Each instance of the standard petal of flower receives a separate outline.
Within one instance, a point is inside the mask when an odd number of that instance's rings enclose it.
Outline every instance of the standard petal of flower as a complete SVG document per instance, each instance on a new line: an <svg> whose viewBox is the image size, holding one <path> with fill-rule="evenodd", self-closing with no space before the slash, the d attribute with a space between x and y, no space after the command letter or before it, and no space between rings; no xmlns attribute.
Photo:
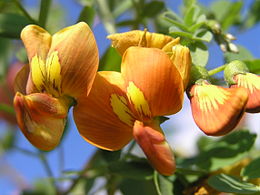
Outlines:
<svg viewBox="0 0 260 195"><path fill-rule="evenodd" d="M89 95L84 94L83 96L79 97L78 102L73 111L74 115L75 122L80 133L85 140L100 148L108 150L116 150L120 149L124 146L131 140L132 136L132 126L133 121L131 112L128 107L127 98L123 89L124 84L120 73L116 72L108 72L101 72L97 73L93 86Z"/></svg>
<svg viewBox="0 0 260 195"><path fill-rule="evenodd" d="M130 47L125 53L122 60L122 64L121 68L122 72L122 75L125 80L125 84L127 89L128 97L132 97L136 96L136 94L140 97L141 96L134 92L138 91L143 93L144 99L147 100L152 116L157 116L168 115L173 114L177 112L181 109L183 100L183 84L181 76L178 70L172 63L168 56L162 51L160 49L152 48ZM137 104L142 104L142 102L134 101L133 104L135 104L134 107L141 107ZM130 90L132 89L131 85L135 85L135 90ZM135 99L140 100L137 96Z"/></svg>
<svg viewBox="0 0 260 195"><path fill-rule="evenodd" d="M112 41L112 47L116 48L121 55L123 55L126 50L130 47L132 46L136 46L149 47L162 49L165 45L174 40L174 38L162 34L146 32L147 31L136 30L134 30L129 32L112 34L106 37Z"/></svg>
<svg viewBox="0 0 260 195"><path fill-rule="evenodd" d="M195 85L191 88L190 95L191 106L193 117L195 121L198 126L205 134L209 135L213 135L217 136L226 134L232 130L237 125L241 118L244 112L248 97L247 91L243 88L238 88L228 89L221 87L213 85L207 84L201 85Z"/></svg>
<svg viewBox="0 0 260 195"><path fill-rule="evenodd" d="M16 116L18 124L23 133L26 137L32 144L38 148L46 151L51 150L57 146L63 133L66 121L67 113L71 103L69 99L57 99L45 94L40 93L36 93L25 96L18 92L17 91L14 101L14 107L16 112Z"/></svg>
<svg viewBox="0 0 260 195"><path fill-rule="evenodd" d="M170 57L174 65L176 66L180 73L182 77L184 86L184 88L185 90L189 82L191 66L191 57L189 49L186 47L181 45L177 45L172 47L172 52L168 54Z"/></svg>
<svg viewBox="0 0 260 195"><path fill-rule="evenodd" d="M24 44L27 51L27 54L30 62L32 58L37 55L41 60L45 61L46 58L51 44L52 38L50 34L42 28L36 25L28 25L22 30L21 34L21 38Z"/></svg>
<svg viewBox="0 0 260 195"><path fill-rule="evenodd" d="M246 107L246 112L252 113L256 113L260 112L260 76L251 73L248 73L244 74L239 74L234 77L234 80L238 83L235 85L230 86L233 87L243 87L248 90L249 98Z"/></svg>
<svg viewBox="0 0 260 195"><path fill-rule="evenodd" d="M168 143L167 143L163 134L161 131L159 126L154 124L145 125L141 122L136 120L134 126L133 130L133 134L135 139L140 146L147 157L152 166L160 173L164 175L172 175L174 172L176 167L174 158L173 153Z"/></svg>
<svg viewBox="0 0 260 195"><path fill-rule="evenodd" d="M74 97L78 97L80 94L89 92L93 82L98 66L98 51L95 39L93 34L91 30L86 23L82 22L77 24L66 28L58 32L53 35L51 47L48 56L49 59L56 51L61 68L60 75L61 73L61 90L63 94L67 94ZM52 66L56 65L51 63L49 69L46 70L53 70Z"/></svg>

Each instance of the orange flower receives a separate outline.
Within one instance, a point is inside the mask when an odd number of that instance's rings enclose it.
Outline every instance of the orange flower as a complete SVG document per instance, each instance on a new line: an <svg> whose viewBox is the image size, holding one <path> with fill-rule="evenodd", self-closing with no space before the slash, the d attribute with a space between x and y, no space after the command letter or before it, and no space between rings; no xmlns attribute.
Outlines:
<svg viewBox="0 0 260 195"><path fill-rule="evenodd" d="M246 73L244 74L238 74L233 77L233 81L234 80L236 84L231 85L231 88L243 87L243 88L247 89L247 91L249 95L248 101L246 107L246 112L255 113L256 113L260 112L260 76L250 73Z"/></svg>
<svg viewBox="0 0 260 195"><path fill-rule="evenodd" d="M183 85L181 75L175 66L173 66L171 61L167 55L159 49L153 48L131 47L124 53L122 61L121 73L110 71L104 71L97 74L91 91L88 97L86 93L78 99L78 103L74 109L74 119L81 135L89 142L100 148L108 150L117 150L123 148L133 137L143 150L154 168L162 174L167 175L171 175L175 169L175 164L174 157L159 125L159 120L157 116L168 115L178 112L182 108L183 94Z"/></svg>
<svg viewBox="0 0 260 195"><path fill-rule="evenodd" d="M193 118L198 126L205 134L209 135L213 135L217 136L226 134L232 130L236 126L243 115L248 98L247 91L243 88L237 88L229 89L217 86L211 84L205 80L202 80L191 87L188 94L190 99Z"/></svg>
<svg viewBox="0 0 260 195"><path fill-rule="evenodd" d="M191 59L190 52L188 48L179 44L180 38L175 38L161 34L155 33L151 33L146 31L136 30L131 31L123 33L118 33L110 35L106 37L112 41L112 47L116 48L118 52L122 55L129 47L134 46L138 46L152 48L156 48L160 49L166 53L170 58L174 66L176 66L180 73L184 84L184 90L187 87L189 80L191 65Z"/></svg>
<svg viewBox="0 0 260 195"><path fill-rule="evenodd" d="M29 65L25 65L21 71L17 75L15 83L16 95L14 99L14 103L18 124L24 134L33 145L43 150L51 150L59 143L66 121L67 113L74 100L82 93L88 94L92 85L98 65L98 52L95 40L92 32L86 23L81 22L77 24L63 29L52 36L46 31L40 27L35 25L29 25L24 28L21 33L21 38L26 48L29 60Z"/></svg>

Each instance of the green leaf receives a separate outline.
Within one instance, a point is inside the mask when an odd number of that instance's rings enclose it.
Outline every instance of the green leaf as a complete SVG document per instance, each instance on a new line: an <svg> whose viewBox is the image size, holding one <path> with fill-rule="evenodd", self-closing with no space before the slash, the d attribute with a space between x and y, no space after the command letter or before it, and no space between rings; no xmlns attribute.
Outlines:
<svg viewBox="0 0 260 195"><path fill-rule="evenodd" d="M2 139L1 137L1 143L2 147L5 151L13 148L15 141L15 132L11 131L7 131L3 137Z"/></svg>
<svg viewBox="0 0 260 195"><path fill-rule="evenodd" d="M174 27L175 28L170 27L170 31L169 34L173 36L179 36L183 38L186 38L192 40L193 38L193 34L188 32L172 31L173 30L177 29Z"/></svg>
<svg viewBox="0 0 260 195"><path fill-rule="evenodd" d="M152 18L156 16L158 14L163 10L165 6L164 7L164 2L160 1L152 1L148 3L144 5L144 6L142 14L143 17L152 17Z"/></svg>
<svg viewBox="0 0 260 195"><path fill-rule="evenodd" d="M252 194L258 192L260 192L260 187L255 185L254 184L241 181L240 179L233 176L228 175L224 174L219 174L221 175L217 175L211 176L208 180L208 184L215 189L221 192L235 193L240 194Z"/></svg>
<svg viewBox="0 0 260 195"><path fill-rule="evenodd" d="M10 58L12 54L12 49L11 51L12 47L11 42L9 39L5 38L0 38L0 79L3 79L4 78L7 71L7 70L9 63Z"/></svg>
<svg viewBox="0 0 260 195"><path fill-rule="evenodd" d="M253 146L257 135L245 130L239 130L224 137L218 140L215 140L203 146L203 151L197 156L191 159L184 160L181 165L182 167L189 166L196 164L199 168L210 171L214 171L220 168L231 165L245 157L248 153L248 152Z"/></svg>
<svg viewBox="0 0 260 195"><path fill-rule="evenodd" d="M102 57L100 61L99 71L105 71L107 70L112 71L116 71L120 72L121 66L121 57L118 52L117 52L115 48L109 47L106 51Z"/></svg>
<svg viewBox="0 0 260 195"><path fill-rule="evenodd" d="M128 179L124 179L121 183L119 187L121 192L124 194L122 195L158 195L156 192L156 190L152 180L140 180Z"/></svg>
<svg viewBox="0 0 260 195"><path fill-rule="evenodd" d="M210 42L212 40L213 36L211 32L206 29L200 29L196 31L194 35L196 38L197 39L203 41Z"/></svg>
<svg viewBox="0 0 260 195"><path fill-rule="evenodd" d="M202 66L206 66L206 65L208 61L209 53L206 45L199 41L194 43L193 43L188 46L190 50L193 64L196 65Z"/></svg>
<svg viewBox="0 0 260 195"><path fill-rule="evenodd" d="M114 161L118 161L120 159L121 151L122 150L114 151L108 151L100 149L100 153L102 157L106 162L110 163Z"/></svg>
<svg viewBox="0 0 260 195"><path fill-rule="evenodd" d="M252 161L245 167L241 170L241 175L245 180L249 179L260 178L260 157L256 159L255 159Z"/></svg>
<svg viewBox="0 0 260 195"><path fill-rule="evenodd" d="M146 161L133 161L127 162L120 161L116 162L113 162L109 164L109 169L111 173L119 175L125 178L143 180L148 180L152 178L153 176L153 170L150 166Z"/></svg>
<svg viewBox="0 0 260 195"><path fill-rule="evenodd" d="M257 74L260 74L260 59L256 59L252 60L246 60L244 61L248 68L250 72Z"/></svg>
<svg viewBox="0 0 260 195"><path fill-rule="evenodd" d="M244 27L249 28L253 26L260 21L260 0L255 0L251 5L248 11L247 10L247 15L245 20Z"/></svg>
<svg viewBox="0 0 260 195"><path fill-rule="evenodd" d="M199 7L195 5L191 7L190 7L188 11L185 13L187 13L184 17L184 24L185 22L186 26L190 26L194 24L194 23L201 22L199 21L198 20L199 16L201 15L201 11Z"/></svg>
<svg viewBox="0 0 260 195"><path fill-rule="evenodd" d="M230 62L234 60L253 60L254 58L249 50L248 50L242 46L238 45L237 44L239 51L239 53L226 52L224 55L224 58L226 63Z"/></svg>
<svg viewBox="0 0 260 195"><path fill-rule="evenodd" d="M155 185L158 195L173 195L173 182L167 178L161 175L156 172L154 174L154 181Z"/></svg>
<svg viewBox="0 0 260 195"><path fill-rule="evenodd" d="M21 15L9 13L5 13L7 14L0 14L0 36L10 38L14 38L19 39L21 30L27 25L31 23L27 18Z"/></svg>
<svg viewBox="0 0 260 195"><path fill-rule="evenodd" d="M232 2L224 0L218 0L220 1L216 1L211 5L211 9L214 14L214 15L217 20L221 25L222 29L226 30L232 25L238 21L240 16L240 12L243 4L242 1Z"/></svg>
<svg viewBox="0 0 260 195"><path fill-rule="evenodd" d="M93 25L95 16L95 10L94 8L89 6L85 6L81 11L80 15L78 19L78 22L83 21L87 23L90 27Z"/></svg>

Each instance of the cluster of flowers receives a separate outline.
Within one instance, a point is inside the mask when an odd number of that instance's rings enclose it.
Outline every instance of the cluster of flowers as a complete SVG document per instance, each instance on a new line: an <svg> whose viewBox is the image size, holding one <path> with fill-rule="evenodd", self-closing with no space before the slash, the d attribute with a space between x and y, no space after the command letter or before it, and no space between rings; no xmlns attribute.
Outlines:
<svg viewBox="0 0 260 195"><path fill-rule="evenodd" d="M222 135L233 129L241 117L244 110L258 112L260 108L259 93L259 76L244 71L232 71L232 88L228 89L211 85L200 69L191 67L190 50L186 47L179 44L180 40L160 34L137 30L108 36L112 41L112 45L122 55L121 72L107 71L97 72L99 60L97 46L92 32L86 23L81 22L77 24L59 31L52 36L43 29L35 25L30 25L24 28L21 34L21 38L26 48L30 64L24 66L17 75L15 81L16 94L14 100L14 106L19 127L28 140L35 146L43 150L51 150L59 144L66 121L68 110L73 106L74 119L81 136L87 141L100 148L113 151L121 149L133 139L139 144L152 166L161 174L170 175L175 172L175 162L173 154L160 126L160 116L176 114L182 107L184 93L187 89L194 118L199 127L207 134L214 135Z"/></svg>

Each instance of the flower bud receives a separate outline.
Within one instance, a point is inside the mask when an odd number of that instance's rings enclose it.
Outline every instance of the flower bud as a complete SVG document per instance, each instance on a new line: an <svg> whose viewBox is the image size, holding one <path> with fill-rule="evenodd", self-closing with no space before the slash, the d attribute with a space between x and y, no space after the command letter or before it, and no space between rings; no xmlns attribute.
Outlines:
<svg viewBox="0 0 260 195"><path fill-rule="evenodd" d="M23 133L26 137L33 145L42 150L50 150L54 148L59 142L63 132L66 122L67 113L71 103L70 99L64 98L54 98L46 94L42 93L36 93L25 96L18 92L17 92L14 99L14 107L16 112L17 122L19 126Z"/></svg>
<svg viewBox="0 0 260 195"><path fill-rule="evenodd" d="M192 114L195 122L198 126L205 134L217 136L226 134L232 130L238 123L243 115L248 98L248 94L244 88L237 88L229 89L218 86L212 85L206 81L202 81L200 84L196 84L192 86L189 92L189 96L191 104Z"/></svg>
<svg viewBox="0 0 260 195"><path fill-rule="evenodd" d="M161 174L166 175L168 176L173 174L176 168L175 162L174 158L173 153L169 145L166 141L164 136L160 129L159 125L157 124L150 124L146 125L142 122L136 120L134 126L133 130L133 134L135 139L147 157L152 166Z"/></svg>

